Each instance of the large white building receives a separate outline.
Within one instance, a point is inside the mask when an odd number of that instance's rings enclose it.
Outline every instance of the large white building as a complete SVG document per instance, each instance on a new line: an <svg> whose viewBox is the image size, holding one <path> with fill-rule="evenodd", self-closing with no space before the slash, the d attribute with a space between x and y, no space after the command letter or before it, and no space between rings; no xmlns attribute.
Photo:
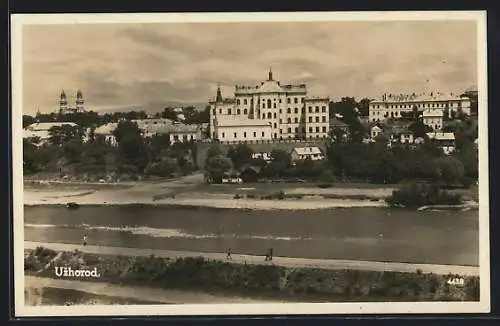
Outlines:
<svg viewBox="0 0 500 326"><path fill-rule="evenodd" d="M273 79L272 71L269 71L268 79L255 86L235 86L234 98L222 98L220 87L218 87L216 99L210 101L210 132L211 138L221 141L236 141L282 139L306 139L327 138L329 129L328 97L308 97L306 84L290 85L284 85Z"/></svg>
<svg viewBox="0 0 500 326"><path fill-rule="evenodd" d="M448 113L461 111L470 116L471 103L469 99L464 97L455 96L451 94L447 95L439 93L432 93L430 94L422 94L418 95L414 94L410 95L400 95L384 94L381 100L376 100L369 103L369 122L379 122L391 118L402 118L405 112L410 112L415 109L419 111L424 111L427 109L438 109L444 112L448 109Z"/></svg>
<svg viewBox="0 0 500 326"><path fill-rule="evenodd" d="M54 127L60 127L64 125L75 127L78 125L71 122L42 122L38 123L34 123L30 125L23 129L23 139L38 139L37 145L41 145L45 143L49 140L50 136L50 129Z"/></svg>

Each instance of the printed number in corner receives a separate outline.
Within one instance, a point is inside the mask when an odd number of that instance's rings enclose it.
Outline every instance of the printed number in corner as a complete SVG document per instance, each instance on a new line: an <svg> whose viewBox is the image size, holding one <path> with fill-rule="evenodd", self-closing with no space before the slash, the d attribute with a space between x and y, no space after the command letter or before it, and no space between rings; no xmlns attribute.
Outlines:
<svg viewBox="0 0 500 326"><path fill-rule="evenodd" d="M449 280L448 278L447 284L457 286L463 286L465 282L464 283L464 278L450 278Z"/></svg>

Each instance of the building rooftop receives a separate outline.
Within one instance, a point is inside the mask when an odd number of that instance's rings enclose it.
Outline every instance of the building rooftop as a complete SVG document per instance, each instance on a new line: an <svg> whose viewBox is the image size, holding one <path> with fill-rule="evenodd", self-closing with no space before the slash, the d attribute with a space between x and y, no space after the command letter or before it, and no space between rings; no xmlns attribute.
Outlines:
<svg viewBox="0 0 500 326"><path fill-rule="evenodd" d="M430 139L441 140L455 140L455 138L454 133L450 132L428 132L430 133L426 133L426 134Z"/></svg>
<svg viewBox="0 0 500 326"><path fill-rule="evenodd" d="M321 150L317 147L297 147L292 150L295 152L299 155L309 155L322 154Z"/></svg>
<svg viewBox="0 0 500 326"><path fill-rule="evenodd" d="M77 124L72 122L41 122L39 123L34 123L30 125L25 128L26 129L34 131L48 131L50 128L55 127L59 127L63 125L66 125L77 126Z"/></svg>
<svg viewBox="0 0 500 326"><path fill-rule="evenodd" d="M445 94L437 92L433 92L429 94L384 94L381 99L374 100L370 103L389 103L412 102L420 102L441 101L446 101L459 100L461 99L459 95L450 93L451 94Z"/></svg>
<svg viewBox="0 0 500 326"><path fill-rule="evenodd" d="M94 132L95 134L104 135L109 135L117 128L118 124L119 123L110 123L97 127Z"/></svg>

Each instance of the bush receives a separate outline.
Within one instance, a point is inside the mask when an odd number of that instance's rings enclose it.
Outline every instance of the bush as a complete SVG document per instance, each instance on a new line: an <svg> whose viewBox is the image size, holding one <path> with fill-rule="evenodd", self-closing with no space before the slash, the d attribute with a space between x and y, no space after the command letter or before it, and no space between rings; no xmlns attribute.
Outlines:
<svg viewBox="0 0 500 326"><path fill-rule="evenodd" d="M401 206L414 208L429 205L457 205L462 203L462 197L458 194L452 194L432 184L422 184L411 183L403 185L400 189L393 191L392 195L385 200L393 207Z"/></svg>

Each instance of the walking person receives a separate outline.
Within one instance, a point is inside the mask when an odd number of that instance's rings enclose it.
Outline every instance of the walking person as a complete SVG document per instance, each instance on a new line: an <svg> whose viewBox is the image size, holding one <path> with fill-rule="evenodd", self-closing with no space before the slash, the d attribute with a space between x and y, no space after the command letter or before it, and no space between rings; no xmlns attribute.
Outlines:
<svg viewBox="0 0 500 326"><path fill-rule="evenodd" d="M226 259L231 260L232 260L231 253L231 248L228 248L227 253Z"/></svg>
<svg viewBox="0 0 500 326"><path fill-rule="evenodd" d="M86 233L83 237L83 246L85 247L87 244L87 235Z"/></svg>
<svg viewBox="0 0 500 326"><path fill-rule="evenodd" d="M273 258L273 250L272 246L269 250L269 258L270 256L269 260L272 260Z"/></svg>

